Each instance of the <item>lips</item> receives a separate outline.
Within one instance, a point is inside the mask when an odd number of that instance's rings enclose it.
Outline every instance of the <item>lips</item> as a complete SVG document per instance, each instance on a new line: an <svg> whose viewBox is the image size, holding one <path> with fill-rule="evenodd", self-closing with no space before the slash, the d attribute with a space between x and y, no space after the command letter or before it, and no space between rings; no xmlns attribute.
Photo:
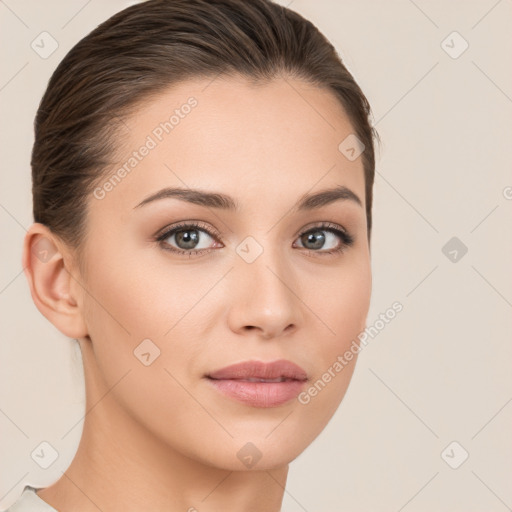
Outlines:
<svg viewBox="0 0 512 512"><path fill-rule="evenodd" d="M207 375L208 378L216 380L238 380L250 382L270 382L300 381L304 381L308 379L306 371L301 367L290 361L281 359L273 362L266 363L261 361L248 361L228 366Z"/></svg>
<svg viewBox="0 0 512 512"><path fill-rule="evenodd" d="M289 404L302 391L308 378L307 374L303 368L287 360L280 360L269 363L258 361L249 361L229 366L206 375L208 385L223 395L249 406L257 408L268 408Z"/></svg>

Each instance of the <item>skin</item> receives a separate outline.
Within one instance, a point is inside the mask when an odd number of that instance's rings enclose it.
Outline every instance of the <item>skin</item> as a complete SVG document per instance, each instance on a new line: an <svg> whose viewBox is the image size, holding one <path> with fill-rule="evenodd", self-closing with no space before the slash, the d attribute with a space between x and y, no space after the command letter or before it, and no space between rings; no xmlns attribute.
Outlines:
<svg viewBox="0 0 512 512"><path fill-rule="evenodd" d="M90 196L84 270L79 270L72 250L42 224L34 223L25 237L23 263L33 299L42 314L67 336L79 340L83 358L86 386L86 411L81 442L69 469L52 485L37 492L40 497L59 511L199 510L280 511L290 463L322 432L338 407L348 387L357 356L306 405L293 400L278 407L255 408L227 397L212 389L203 375L228 365L252 359L267 361L289 359L305 369L312 386L365 328L371 293L371 272L365 208L365 184L361 157L351 162L337 149L341 141L354 131L345 112L331 92L286 77L256 87L241 78L223 77L215 79L188 81L145 101L127 121L114 169L121 166L155 128L192 95L199 104L102 200ZM174 255L153 239L166 226L196 219L215 236L199 231L200 247L212 250L193 257ZM239 213L196 205L172 197L134 208L146 197L167 186L220 192L230 195L242 205ZM343 226L356 240L342 252L324 256L320 253L343 242L337 235L327 235L325 248L306 250L300 235L321 221ZM292 205L303 195L340 185L346 186L360 198L362 206L353 201L337 201L313 211L295 212ZM249 235L264 249L261 255L249 265L235 249ZM133 352L147 337L160 349L160 356L146 367ZM255 466L248 469L236 454L249 441L263 454ZM31 250L44 238L54 255L42 262ZM183 248L173 236L166 240L171 247Z"/></svg>

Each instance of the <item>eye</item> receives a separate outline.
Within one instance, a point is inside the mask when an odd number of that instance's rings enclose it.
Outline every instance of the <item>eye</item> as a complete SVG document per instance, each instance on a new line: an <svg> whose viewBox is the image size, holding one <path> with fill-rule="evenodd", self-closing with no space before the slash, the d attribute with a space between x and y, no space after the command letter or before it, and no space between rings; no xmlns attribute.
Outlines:
<svg viewBox="0 0 512 512"><path fill-rule="evenodd" d="M307 249L309 253L317 253L320 255L327 255L342 252L348 247L352 246L354 242L354 238L344 229L339 226L329 223L321 223L321 224L305 231L298 237L302 248ZM336 239L341 240L336 243Z"/></svg>
<svg viewBox="0 0 512 512"><path fill-rule="evenodd" d="M202 228L200 224L194 222L190 222L177 225L157 236L156 240L163 245L165 249L175 253L182 254L192 255L197 253L208 252L208 238L212 238L216 236L206 228ZM170 240L178 247L176 247L167 241Z"/></svg>
<svg viewBox="0 0 512 512"><path fill-rule="evenodd" d="M161 244L164 249L177 254L191 256L197 254L206 253L211 250L211 240L218 240L219 235L196 222L191 221L186 223L181 223L166 230L161 234L156 236L155 240ZM328 255L342 252L347 248L353 245L355 239L343 228L335 224L324 222L301 233L298 239L301 245L299 247L314 255Z"/></svg>

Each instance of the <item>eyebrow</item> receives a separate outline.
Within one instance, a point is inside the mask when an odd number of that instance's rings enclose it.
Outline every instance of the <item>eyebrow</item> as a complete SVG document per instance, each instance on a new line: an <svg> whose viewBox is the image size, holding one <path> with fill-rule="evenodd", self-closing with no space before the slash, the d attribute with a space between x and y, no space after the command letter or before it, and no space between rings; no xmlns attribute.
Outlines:
<svg viewBox="0 0 512 512"><path fill-rule="evenodd" d="M136 209L152 202L164 199L174 198L194 204L207 207L232 211L236 212L240 212L240 204L236 199L222 193L214 192L208 192L196 189L189 189L167 187L147 197L133 208ZM327 189L314 193L306 193L296 202L292 209L296 211L308 211L320 208L337 201L349 201L355 203L361 207L363 206L361 200L353 191L346 187L341 185L334 188Z"/></svg>

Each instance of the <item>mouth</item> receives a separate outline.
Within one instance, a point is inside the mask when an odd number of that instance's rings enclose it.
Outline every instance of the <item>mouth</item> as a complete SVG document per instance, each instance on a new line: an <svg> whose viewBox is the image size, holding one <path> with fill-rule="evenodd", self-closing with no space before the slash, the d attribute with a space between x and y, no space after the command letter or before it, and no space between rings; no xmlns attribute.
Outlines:
<svg viewBox="0 0 512 512"><path fill-rule="evenodd" d="M294 399L303 389L308 377L304 369L289 361L281 360L270 363L266 363L259 361L248 361L243 363L232 365L204 376L208 382L223 395L253 407L265 408L283 405Z"/></svg>
<svg viewBox="0 0 512 512"><path fill-rule="evenodd" d="M282 359L271 362L267 362L252 360L239 363L228 366L210 373L205 376L215 380L243 380L251 382L281 382L284 380L297 380L301 381L309 379L305 370L296 364L287 360Z"/></svg>
<svg viewBox="0 0 512 512"><path fill-rule="evenodd" d="M283 377L273 379L255 378L238 379L233 378L229 379L216 379L209 376L206 377L212 380L230 380L243 382L262 383L276 383L283 382L298 381L298 379L287 378Z"/></svg>

